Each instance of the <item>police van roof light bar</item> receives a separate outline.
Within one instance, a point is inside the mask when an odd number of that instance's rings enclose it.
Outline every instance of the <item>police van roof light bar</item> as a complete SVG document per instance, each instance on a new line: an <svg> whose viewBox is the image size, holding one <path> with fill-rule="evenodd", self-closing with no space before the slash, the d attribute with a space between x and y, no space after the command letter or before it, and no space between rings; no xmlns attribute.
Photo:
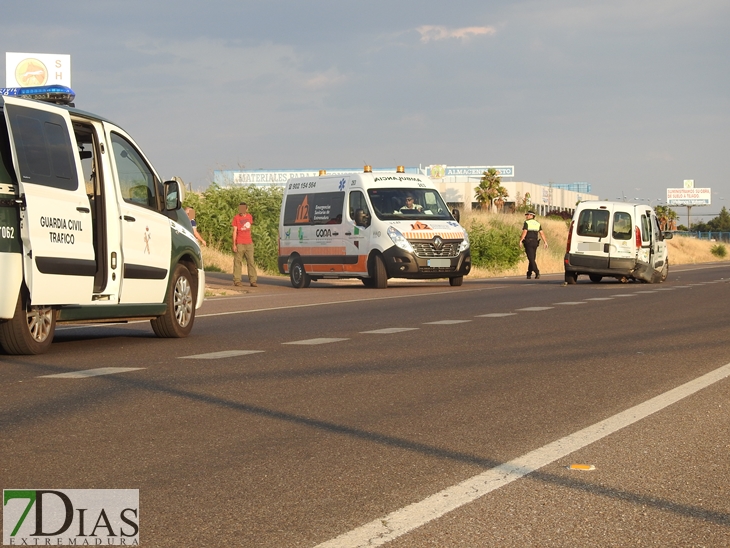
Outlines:
<svg viewBox="0 0 730 548"><path fill-rule="evenodd" d="M8 88L0 88L0 96L16 97L39 100L52 103L64 105L71 105L75 98L75 92L70 88L66 86L56 85L51 85L47 86L20 87Z"/></svg>

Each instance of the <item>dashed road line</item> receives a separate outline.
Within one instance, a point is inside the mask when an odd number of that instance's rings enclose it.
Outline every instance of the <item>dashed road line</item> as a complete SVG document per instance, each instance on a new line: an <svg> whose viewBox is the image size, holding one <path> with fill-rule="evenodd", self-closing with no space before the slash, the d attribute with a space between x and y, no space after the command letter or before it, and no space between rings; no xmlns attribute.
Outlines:
<svg viewBox="0 0 730 548"><path fill-rule="evenodd" d="M185 356L179 357L179 359L219 359L239 356L265 352L261 350L228 350L222 351L195 355Z"/></svg>
<svg viewBox="0 0 730 548"><path fill-rule="evenodd" d="M613 297L595 297L593 298L588 298L585 300L590 301L602 301L613 300Z"/></svg>
<svg viewBox="0 0 730 548"><path fill-rule="evenodd" d="M452 320L444 320L429 322L424 322L424 325L448 325L464 323L470 322L473 320L461 319L456 319Z"/></svg>
<svg viewBox="0 0 730 548"><path fill-rule="evenodd" d="M146 368L116 367L104 367L106 368L101 368L79 371L39 376L38 378L73 378L75 379L114 374L144 369Z"/></svg>
<svg viewBox="0 0 730 548"><path fill-rule="evenodd" d="M312 339L303 340L281 343L287 345L315 345L326 344L343 341L350 340L347 338L314 338Z"/></svg>
<svg viewBox="0 0 730 548"><path fill-rule="evenodd" d="M528 312L541 311L548 310L553 308L555 308L551 306L547 307L542 307L537 306L533 307L529 307L525 308L517 309L517 311L523 311Z"/></svg>
<svg viewBox="0 0 730 548"><path fill-rule="evenodd" d="M495 318L516 315L516 313L511 312L509 313L492 313L484 314L476 316L474 317L480 317Z"/></svg>
<svg viewBox="0 0 730 548"><path fill-rule="evenodd" d="M555 305L577 305L586 304L586 302L584 301L574 301L570 302L564 302L552 303Z"/></svg>
<svg viewBox="0 0 730 548"><path fill-rule="evenodd" d="M420 328L408 327L395 327L391 328L387 328L375 330L359 332L362 334L391 334L409 331L416 330Z"/></svg>

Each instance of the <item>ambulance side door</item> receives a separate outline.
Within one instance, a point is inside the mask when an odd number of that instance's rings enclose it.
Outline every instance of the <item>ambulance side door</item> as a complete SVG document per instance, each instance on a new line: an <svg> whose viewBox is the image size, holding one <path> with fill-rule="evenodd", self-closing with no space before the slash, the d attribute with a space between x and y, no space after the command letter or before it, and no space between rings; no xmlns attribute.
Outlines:
<svg viewBox="0 0 730 548"><path fill-rule="evenodd" d="M129 136L117 128L106 125L107 141L111 148L111 165L116 187L121 237L121 263L122 279L120 291L120 303L133 304L162 303L165 297L170 271L172 244L170 220L163 214L160 196L161 184L156 174Z"/></svg>
<svg viewBox="0 0 730 548"><path fill-rule="evenodd" d="M348 272L363 274L367 275L367 260L370 249L370 239L372 231L370 227L373 221L372 212L363 191L359 189L352 189L349 193L346 207L347 214L343 221L344 241L349 260L345 267Z"/></svg>
<svg viewBox="0 0 730 548"><path fill-rule="evenodd" d="M83 182L81 164L68 111L53 105L21 99L5 97L3 110L9 130L14 168L18 176L21 197L20 222L23 256L24 279L31 295L31 303L39 305L91 303L96 269L91 209Z"/></svg>

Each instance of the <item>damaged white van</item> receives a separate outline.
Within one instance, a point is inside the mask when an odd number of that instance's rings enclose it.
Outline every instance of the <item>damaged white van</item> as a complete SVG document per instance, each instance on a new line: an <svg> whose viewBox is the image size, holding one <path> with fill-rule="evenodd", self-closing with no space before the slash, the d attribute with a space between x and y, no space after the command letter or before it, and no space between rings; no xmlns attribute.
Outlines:
<svg viewBox="0 0 730 548"><path fill-rule="evenodd" d="M362 174L331 175L321 172L319 176L289 179L285 189L280 218L278 267L281 273L290 275L291 284L296 288L308 287L312 281L327 278L360 278L366 287L387 288L388 278L426 279L447 278L451 286L460 286L471 268L470 244L466 230L461 226L429 179L418 174L406 174L402 165L394 172L374 172L366 165Z"/></svg>
<svg viewBox="0 0 730 548"><path fill-rule="evenodd" d="M592 282L599 282L605 277L612 277L624 282L635 280L652 283L664 282L667 278L669 270L668 250L666 240L672 238L672 233L662 232L654 210L649 205L621 202L588 201L578 204L570 225L564 262L565 283L575 284L579 275L587 275Z"/></svg>
<svg viewBox="0 0 730 548"><path fill-rule="evenodd" d="M184 188L177 180L162 181L137 145L122 128L100 117L73 108L74 91L62 86L0 89L0 287L0 346L9 354L37 354L49 349L57 323L95 322L149 319L156 334L161 337L185 337L194 325L195 309L203 304L205 280L201 252L181 204Z"/></svg>

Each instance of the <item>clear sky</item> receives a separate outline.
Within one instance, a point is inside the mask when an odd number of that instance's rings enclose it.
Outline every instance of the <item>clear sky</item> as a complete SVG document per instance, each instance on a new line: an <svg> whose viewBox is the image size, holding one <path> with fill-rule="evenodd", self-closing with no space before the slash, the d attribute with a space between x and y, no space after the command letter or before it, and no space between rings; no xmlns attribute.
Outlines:
<svg viewBox="0 0 730 548"><path fill-rule="evenodd" d="M5 4L0 24L3 65L5 52L70 54L77 107L111 118L132 134L164 179L176 175L200 189L208 184L215 169L302 168L446 164L451 165L515 165L515 180L563 183L587 181L601 198L660 199L687 179L713 190L713 213L730 200L730 3L726 0L454 0L372 0L158 1L150 0L50 2L30 1Z"/></svg>

